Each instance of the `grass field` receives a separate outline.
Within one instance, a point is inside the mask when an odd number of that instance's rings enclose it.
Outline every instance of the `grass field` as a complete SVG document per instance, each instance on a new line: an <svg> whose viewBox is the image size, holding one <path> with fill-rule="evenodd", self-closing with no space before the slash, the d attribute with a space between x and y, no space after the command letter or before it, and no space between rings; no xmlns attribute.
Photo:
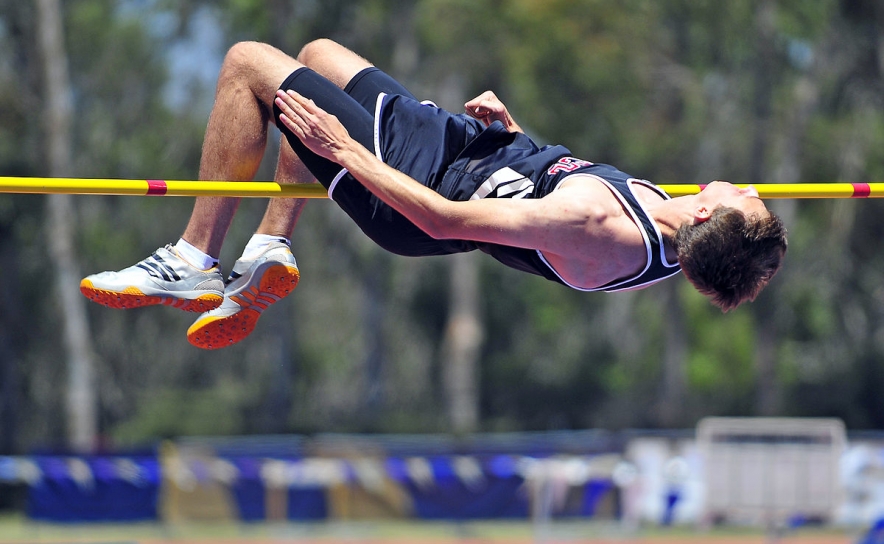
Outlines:
<svg viewBox="0 0 884 544"><path fill-rule="evenodd" d="M546 527L539 528L523 522L432 523L428 522L343 522L312 524L293 523L279 524L195 524L177 525L149 524L122 525L110 524L77 524L73 525L34 523L20 517L0 518L0 543L5 544L249 544L278 544L289 542L300 544L504 544L555 544L559 543L628 544L637 543L656 544L764 544L776 542L784 544L849 544L856 541L856 535L833 531L800 531L785 534L775 539L756 531L719 530L704 532L689 529L659 530L642 530L630 535L616 525L584 522L556 522Z"/></svg>

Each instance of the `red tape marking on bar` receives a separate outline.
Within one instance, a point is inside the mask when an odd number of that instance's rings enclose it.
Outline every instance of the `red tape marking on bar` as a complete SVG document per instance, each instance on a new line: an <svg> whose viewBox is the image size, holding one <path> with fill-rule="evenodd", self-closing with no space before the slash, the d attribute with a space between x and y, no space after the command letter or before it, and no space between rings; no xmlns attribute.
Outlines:
<svg viewBox="0 0 884 544"><path fill-rule="evenodd" d="M853 193L852 198L868 198L871 194L871 186L867 183L853 183Z"/></svg>
<svg viewBox="0 0 884 544"><path fill-rule="evenodd" d="M147 195L161 196L166 194L167 190L167 183L163 180L146 180L148 184L148 190L146 194Z"/></svg>

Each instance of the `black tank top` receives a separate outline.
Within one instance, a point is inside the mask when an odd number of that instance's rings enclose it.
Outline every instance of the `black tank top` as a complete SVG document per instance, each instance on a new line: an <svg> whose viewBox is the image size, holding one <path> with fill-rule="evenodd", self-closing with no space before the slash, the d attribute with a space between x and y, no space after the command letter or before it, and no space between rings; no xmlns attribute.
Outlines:
<svg viewBox="0 0 884 544"><path fill-rule="evenodd" d="M661 189L646 181L636 179L610 165L593 163L572 157L570 151L562 146L539 147L525 134L508 132L500 123L494 123L469 144L450 167L443 178L439 192L451 200L465 200L485 198L541 198L551 193L568 177L578 175L591 175L603 181L612 191L641 230L647 252L647 264L644 270L634 276L621 278L600 287L586 289L569 284L549 264L540 251L479 242L474 246L506 265L519 270L535 274L582 291L619 291L643 288L678 273L680 269L679 264L667 262L662 236L657 225L649 216L632 189L636 184L648 187L666 199L670 198Z"/></svg>

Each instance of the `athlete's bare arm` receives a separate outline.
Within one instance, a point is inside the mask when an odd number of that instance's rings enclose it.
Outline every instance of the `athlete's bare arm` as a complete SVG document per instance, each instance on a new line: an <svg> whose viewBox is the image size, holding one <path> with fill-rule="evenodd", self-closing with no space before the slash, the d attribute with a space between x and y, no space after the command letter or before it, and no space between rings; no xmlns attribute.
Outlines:
<svg viewBox="0 0 884 544"><path fill-rule="evenodd" d="M582 287L596 287L634 272L644 264L643 242L637 229L607 189L599 182L572 183L542 199L487 199L459 202L450 201L404 174L384 164L370 151L350 137L345 128L337 119L294 91L278 91L277 104L283 113L280 120L312 151L343 166L369 190L434 238L471 240L540 250L567 281Z"/></svg>

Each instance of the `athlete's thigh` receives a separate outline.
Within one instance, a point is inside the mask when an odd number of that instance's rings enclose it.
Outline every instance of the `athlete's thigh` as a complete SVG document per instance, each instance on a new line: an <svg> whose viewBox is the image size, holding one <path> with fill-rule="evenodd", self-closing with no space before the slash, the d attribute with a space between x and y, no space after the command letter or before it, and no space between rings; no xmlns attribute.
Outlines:
<svg viewBox="0 0 884 544"><path fill-rule="evenodd" d="M402 84L387 74L377 69L370 62L346 48L328 39L321 39L309 43L303 48L298 57L299 62L318 73L349 94L374 116L378 93L384 93L414 97Z"/></svg>
<svg viewBox="0 0 884 544"><path fill-rule="evenodd" d="M297 60L281 51L267 44L256 42L240 42L231 47L225 57L219 77L219 86L245 83L256 97L268 107L272 106L276 91L284 80L293 72L303 66Z"/></svg>
<svg viewBox="0 0 884 544"><path fill-rule="evenodd" d="M298 56L299 61L343 89L354 76L366 68L373 66L369 61L343 46L331 40L325 39L320 39L311 42L304 46Z"/></svg>

